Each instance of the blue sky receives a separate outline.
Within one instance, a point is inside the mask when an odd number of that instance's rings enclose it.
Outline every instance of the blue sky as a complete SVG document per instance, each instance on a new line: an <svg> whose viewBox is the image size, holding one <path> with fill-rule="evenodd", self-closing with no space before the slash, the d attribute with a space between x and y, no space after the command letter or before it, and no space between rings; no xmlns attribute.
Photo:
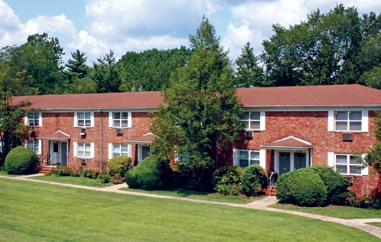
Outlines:
<svg viewBox="0 0 381 242"><path fill-rule="evenodd" d="M57 37L66 53L64 60L70 59L70 53L78 49L87 54L89 64L112 49L118 58L128 51L142 51L153 48L162 49L176 48L182 45L189 46L188 35L194 34L204 14L215 27L217 35L221 37L221 44L230 51L230 56L232 60L238 57L244 44L249 41L256 54L260 54L262 50L262 42L273 35L271 25L278 23L286 27L298 23L306 18L307 14L319 8L324 13L335 7L337 1L327 0L237 0L233 1L225 0L162 0L158 1L146 0L19 0L0 0L0 47L11 45L19 45L25 43L28 35L46 32L52 37ZM353 6L358 7L360 13L381 12L381 0L342 0L337 3L343 3L346 7Z"/></svg>

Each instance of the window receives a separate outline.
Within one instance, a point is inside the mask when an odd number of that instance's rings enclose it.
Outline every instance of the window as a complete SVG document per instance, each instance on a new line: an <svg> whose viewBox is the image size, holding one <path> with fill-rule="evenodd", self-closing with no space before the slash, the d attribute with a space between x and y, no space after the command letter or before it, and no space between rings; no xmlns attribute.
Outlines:
<svg viewBox="0 0 381 242"><path fill-rule="evenodd" d="M240 120L245 123L245 129L248 130L265 130L265 112L245 112L240 116Z"/></svg>
<svg viewBox="0 0 381 242"><path fill-rule="evenodd" d="M245 167L256 164L260 165L260 152L258 151L243 150L239 150L239 154L238 165L242 167Z"/></svg>
<svg viewBox="0 0 381 242"><path fill-rule="evenodd" d="M91 143L78 143L77 146L77 157L86 158L92 158L92 150Z"/></svg>
<svg viewBox="0 0 381 242"><path fill-rule="evenodd" d="M340 154L339 156L339 154L335 156L336 160L335 164L336 172L337 170L340 174L353 175L361 175L362 173L362 169L361 164L357 162L356 157L352 155Z"/></svg>
<svg viewBox="0 0 381 242"><path fill-rule="evenodd" d="M122 144L113 144L112 147L112 159L113 157L122 156L129 156L129 151L127 143L126 145Z"/></svg>
<svg viewBox="0 0 381 242"><path fill-rule="evenodd" d="M128 112L114 112L113 115L113 127L128 127Z"/></svg>
<svg viewBox="0 0 381 242"><path fill-rule="evenodd" d="M77 126L82 127L87 127L92 126L91 123L91 113L89 112L78 112L77 115Z"/></svg>
<svg viewBox="0 0 381 242"><path fill-rule="evenodd" d="M260 112L244 112L242 116L241 114L240 120L245 123L245 129L250 129L248 130L255 129L260 129Z"/></svg>
<svg viewBox="0 0 381 242"><path fill-rule="evenodd" d="M26 140L25 147L31 150L32 150L38 154L40 154L39 151L39 141L37 140Z"/></svg>
<svg viewBox="0 0 381 242"><path fill-rule="evenodd" d="M28 113L27 116L27 121L26 125L31 126L38 126L40 125L39 118L40 117L39 113L35 112L31 112L33 113Z"/></svg>
<svg viewBox="0 0 381 242"><path fill-rule="evenodd" d="M131 123L132 119L131 116L131 112L109 112L109 127L123 128L127 128L131 127Z"/></svg>
<svg viewBox="0 0 381 242"><path fill-rule="evenodd" d="M335 113L335 120L336 130L339 131L361 131L362 129L362 112L360 111L338 111L336 112Z"/></svg>

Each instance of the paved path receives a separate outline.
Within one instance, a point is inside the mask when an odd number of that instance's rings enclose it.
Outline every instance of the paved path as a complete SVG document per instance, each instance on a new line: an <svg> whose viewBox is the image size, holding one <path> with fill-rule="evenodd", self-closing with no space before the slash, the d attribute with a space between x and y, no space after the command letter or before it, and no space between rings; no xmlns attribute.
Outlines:
<svg viewBox="0 0 381 242"><path fill-rule="evenodd" d="M158 198L165 199L171 199L203 203L245 208L262 210L266 211L284 213L316 219L324 221L332 222L356 228L362 230L371 234L381 239L381 228L367 224L371 222L381 222L381 218L373 219L343 219L320 215L294 211L273 208L269 207L269 206L278 202L275 197L267 197L261 200L257 201L247 204L237 204L222 202L211 201L188 198L144 193L135 192L120 190L120 188L127 188L127 185L125 184L116 185L103 188L99 188L93 187L62 183L38 180L28 178L35 176L41 176L41 174L35 174L37 175L17 176L0 176L0 178L5 178L9 179L22 180L33 182L44 183L55 185L77 188L99 191L134 195Z"/></svg>

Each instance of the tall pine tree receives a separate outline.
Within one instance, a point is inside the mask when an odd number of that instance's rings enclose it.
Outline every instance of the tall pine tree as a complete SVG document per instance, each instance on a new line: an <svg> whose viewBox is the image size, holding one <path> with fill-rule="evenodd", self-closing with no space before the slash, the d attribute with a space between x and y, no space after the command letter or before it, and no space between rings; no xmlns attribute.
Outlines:
<svg viewBox="0 0 381 242"><path fill-rule="evenodd" d="M190 35L191 46L194 50L187 63L184 67L178 69L171 77L171 86L163 92L164 100L166 105L159 107L158 116L153 123L152 130L158 137L153 146L153 153L161 155L168 159L179 158L189 170L194 170L218 166L218 147L233 141L238 138L237 127L241 126L237 118L242 112L240 103L236 95L233 85L233 71L227 53L220 44L220 38L216 37L214 27L209 23L208 19L204 17L195 35Z"/></svg>

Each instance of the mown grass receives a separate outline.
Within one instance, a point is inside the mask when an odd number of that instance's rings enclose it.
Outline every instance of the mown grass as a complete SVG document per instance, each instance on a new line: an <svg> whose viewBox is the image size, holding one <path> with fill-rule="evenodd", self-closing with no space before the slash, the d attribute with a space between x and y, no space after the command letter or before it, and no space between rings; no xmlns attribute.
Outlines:
<svg viewBox="0 0 381 242"><path fill-rule="evenodd" d="M205 204L174 200L153 198L64 187L46 184L0 178L0 227L1 241L285 241L379 241L379 239L365 232L347 226L292 215L218 205Z"/></svg>
<svg viewBox="0 0 381 242"><path fill-rule="evenodd" d="M59 176L58 176L38 176L34 177L27 178L29 179L33 179L45 181L49 181L63 183L78 185L79 185L102 188L103 187L113 186L114 184L109 183L107 184L101 184L99 179L93 179L82 177Z"/></svg>
<svg viewBox="0 0 381 242"><path fill-rule="evenodd" d="M381 222L370 222L372 223L368 223L368 224L381 228Z"/></svg>
<svg viewBox="0 0 381 242"><path fill-rule="evenodd" d="M18 175L9 174L5 171L4 170L0 170L0 175L3 176L16 176Z"/></svg>
<svg viewBox="0 0 381 242"><path fill-rule="evenodd" d="M338 206L316 207L300 207L295 205L285 204L275 204L270 206L270 207L288 210L304 212L309 213L322 215L340 218L346 219L367 218L381 218L381 210L370 209L366 208L359 208L347 206Z"/></svg>
<svg viewBox="0 0 381 242"><path fill-rule="evenodd" d="M144 193L161 195L179 197L184 197L188 198L205 200L231 203L242 204L246 204L263 199L266 196L250 197L251 198L236 196L226 196L221 194L208 192L193 191L187 190L154 190L150 191L137 189L125 188L121 188L120 190L136 192Z"/></svg>

